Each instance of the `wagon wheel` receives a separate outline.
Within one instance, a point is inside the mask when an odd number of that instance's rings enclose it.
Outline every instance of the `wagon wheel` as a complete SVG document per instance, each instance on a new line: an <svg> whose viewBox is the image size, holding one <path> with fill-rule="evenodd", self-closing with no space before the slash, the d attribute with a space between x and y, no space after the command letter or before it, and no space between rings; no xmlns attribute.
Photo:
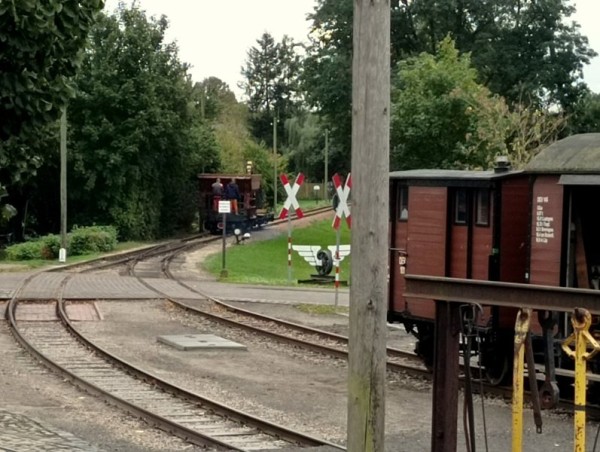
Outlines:
<svg viewBox="0 0 600 452"><path fill-rule="evenodd" d="M417 328L418 332L416 336L418 340L415 345L415 352L421 359L424 365L428 371L432 372L434 365L434 346L435 348L433 325L423 322L419 322Z"/></svg>
<svg viewBox="0 0 600 452"><path fill-rule="evenodd" d="M320 276L325 276L329 274L332 270L333 266L333 261L331 252L328 250L323 250L323 249L317 252L317 259L322 263L316 266L316 270Z"/></svg>

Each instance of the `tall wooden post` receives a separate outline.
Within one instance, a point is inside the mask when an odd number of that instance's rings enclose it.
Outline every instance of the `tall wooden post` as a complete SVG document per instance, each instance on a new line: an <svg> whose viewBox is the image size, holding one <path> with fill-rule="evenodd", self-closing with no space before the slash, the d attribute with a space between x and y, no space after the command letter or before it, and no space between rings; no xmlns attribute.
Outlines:
<svg viewBox="0 0 600 452"><path fill-rule="evenodd" d="M353 49L352 138L352 251L353 258L351 274L348 395L348 422L347 443L349 452L384 452L384 429L386 354L386 338L389 174L390 42L390 0L354 0Z"/></svg>
<svg viewBox="0 0 600 452"><path fill-rule="evenodd" d="M59 262L66 262L67 235L67 118L66 107L63 107L60 123L60 204L61 208L60 225L60 239Z"/></svg>
<svg viewBox="0 0 600 452"><path fill-rule="evenodd" d="M325 144L324 167L324 172L323 195L323 199L327 201L329 200L329 193L328 188L329 184L328 171L328 160L329 148L328 131L326 128L325 133Z"/></svg>
<svg viewBox="0 0 600 452"><path fill-rule="evenodd" d="M273 121L273 145L274 173L273 171L274 177L273 187L274 193L274 206L273 211L277 214L277 189L278 179L277 174L278 170L277 165L277 123L278 119L277 116L274 116Z"/></svg>

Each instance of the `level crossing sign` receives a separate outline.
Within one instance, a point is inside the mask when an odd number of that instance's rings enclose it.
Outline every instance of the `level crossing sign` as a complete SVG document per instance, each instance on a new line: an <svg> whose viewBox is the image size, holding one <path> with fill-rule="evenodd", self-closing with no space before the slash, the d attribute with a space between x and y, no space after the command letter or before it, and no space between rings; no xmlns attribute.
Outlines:
<svg viewBox="0 0 600 452"><path fill-rule="evenodd" d="M332 176L332 180L338 197L338 203L335 212L335 216L332 225L334 229L339 229L342 218L345 217L349 228L351 228L351 213L348 204L348 200L351 188L351 173L348 174L345 185L343 185L340 177L337 173Z"/></svg>
<svg viewBox="0 0 600 452"><path fill-rule="evenodd" d="M280 219L285 219L288 215L290 207L294 208L298 218L302 218L304 216L303 212L298 203L296 196L304 180L304 176L303 173L299 173L297 176L294 184L290 186L287 176L284 174L280 174L280 179L282 183L287 194L287 197L285 201L282 209L279 216Z"/></svg>

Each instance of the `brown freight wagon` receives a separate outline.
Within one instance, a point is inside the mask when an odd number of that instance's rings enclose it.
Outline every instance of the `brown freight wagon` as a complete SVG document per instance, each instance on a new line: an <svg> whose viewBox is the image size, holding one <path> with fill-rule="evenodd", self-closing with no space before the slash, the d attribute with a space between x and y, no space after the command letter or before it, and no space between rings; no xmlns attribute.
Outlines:
<svg viewBox="0 0 600 452"><path fill-rule="evenodd" d="M600 212L598 206L600 199L600 134L582 134L566 138L551 145L530 162L526 169L533 179L531 232L530 283L535 284L599 290L600 250Z"/></svg>
<svg viewBox="0 0 600 452"><path fill-rule="evenodd" d="M404 274L414 274L592 289L600 289L600 216L595 205L600 196L600 134L582 134L561 140L543 150L521 171L512 171L508 166L499 166L493 171L414 170L390 173L390 250L389 321L401 321L418 339L417 352L428 364L433 360L433 301L412 300L403 296L405 284ZM511 374L514 323L516 312L512 309L487 307L479 321L481 359L489 381L500 382ZM543 333L533 345L540 355L550 356L558 366L570 365L570 361L562 359L559 343L570 331L570 323L566 314L540 313L541 324L535 321L534 332ZM596 371L600 370L596 361L590 365Z"/></svg>
<svg viewBox="0 0 600 452"><path fill-rule="evenodd" d="M394 172L390 176L390 251L389 320L401 323L418 338L416 351L428 365L433 361L433 332L434 302L407 298L403 296L405 285L404 274L425 275L525 283L526 279L526 263L528 234L529 178L520 171L513 171L506 165L499 164L494 171L414 170ZM487 355L499 354L491 350L496 344L499 332L503 330L510 335L514 324L514 311L504 310L505 320L497 308L485 310L485 318L479 319L483 326L494 326L494 336L488 337L485 343L489 348Z"/></svg>

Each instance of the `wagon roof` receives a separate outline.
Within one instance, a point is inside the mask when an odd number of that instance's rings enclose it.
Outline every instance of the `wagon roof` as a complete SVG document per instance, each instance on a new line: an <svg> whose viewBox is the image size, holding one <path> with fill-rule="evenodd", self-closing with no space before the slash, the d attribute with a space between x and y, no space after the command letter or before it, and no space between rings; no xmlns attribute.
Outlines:
<svg viewBox="0 0 600 452"><path fill-rule="evenodd" d="M486 181L514 176L518 174L522 174L522 171L515 171L511 170L498 172L491 170L487 171L475 170L460 170L438 169L418 169L414 170L410 170L391 172L390 179L435 180L453 180L457 181L462 180L476 181L474 180Z"/></svg>
<svg viewBox="0 0 600 452"><path fill-rule="evenodd" d="M575 173L596 173L600 172L600 133L589 133L570 136L561 140L557 141L541 151L538 155L531 160L525 168L526 172Z"/></svg>
<svg viewBox="0 0 600 452"><path fill-rule="evenodd" d="M239 181L239 180L243 180L255 178L260 178L260 175L256 174L250 175L246 174L224 173L216 174L218 173L201 173L196 175L200 179L214 179L218 178L225 179L230 179L234 178Z"/></svg>

